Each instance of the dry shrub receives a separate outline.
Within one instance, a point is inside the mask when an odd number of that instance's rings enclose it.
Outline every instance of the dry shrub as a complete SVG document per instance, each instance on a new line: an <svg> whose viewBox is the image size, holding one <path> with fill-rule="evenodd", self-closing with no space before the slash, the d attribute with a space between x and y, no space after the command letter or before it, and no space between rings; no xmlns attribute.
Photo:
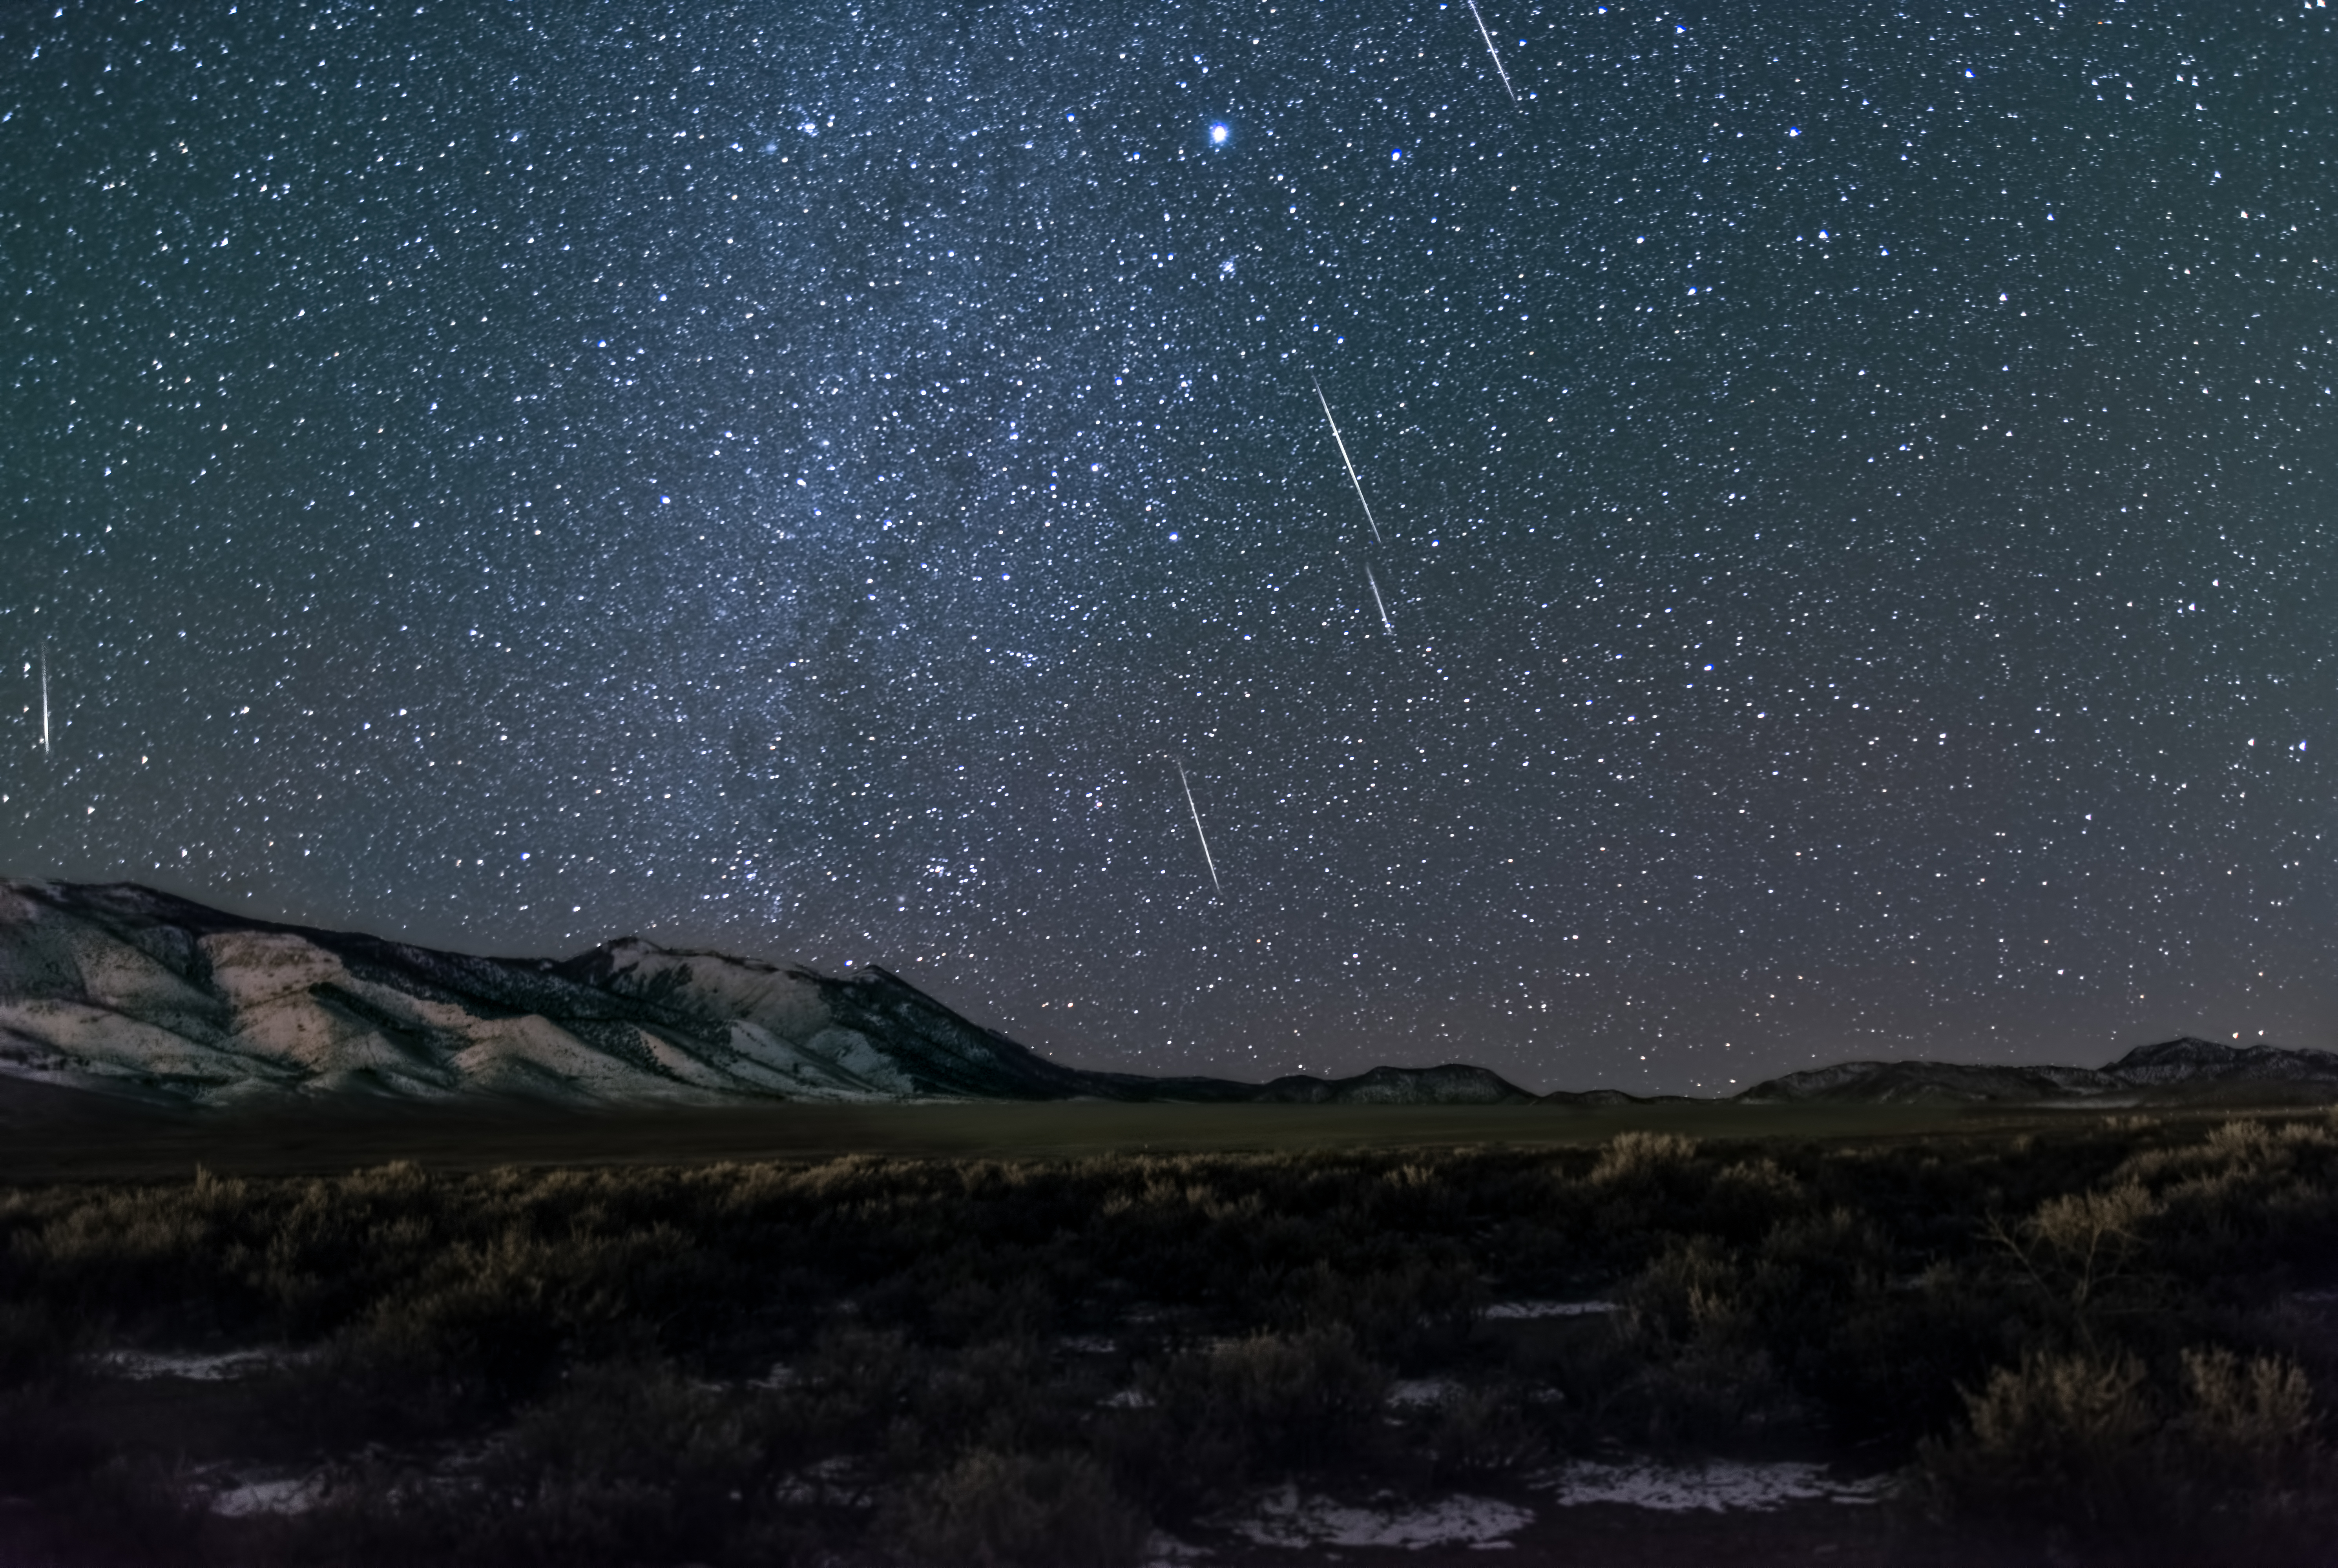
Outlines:
<svg viewBox="0 0 2338 1568"><path fill-rule="evenodd" d="M1700 1207L1699 1228L1749 1240L1811 1206L1809 1186L1778 1166L1773 1160L1766 1158L1726 1165L1715 1171L1712 1186Z"/></svg>
<svg viewBox="0 0 2338 1568"><path fill-rule="evenodd" d="M803 1387L791 1396L791 1402L801 1408L806 1431L804 1458L820 1458L835 1452L865 1452L880 1446L888 1431L931 1379L930 1357L916 1349L900 1332L846 1324L825 1332L801 1370Z"/></svg>
<svg viewBox="0 0 2338 1568"><path fill-rule="evenodd" d="M1276 1328L1349 1333L1368 1356L1405 1364L1447 1357L1469 1337L1485 1298L1483 1283L1467 1259L1414 1258L1397 1267L1349 1272L1322 1259L1308 1269L1277 1278L1262 1277L1244 1294L1260 1303Z"/></svg>
<svg viewBox="0 0 2338 1568"><path fill-rule="evenodd" d="M109 1316L123 1304L134 1304L140 1313L199 1333L220 1313L220 1297L238 1294L229 1280L250 1254L234 1221L249 1218L235 1211L250 1196L245 1182L221 1182L201 1170L190 1188L133 1187L74 1193L61 1210L15 1237L14 1257L51 1301L84 1312Z"/></svg>
<svg viewBox="0 0 2338 1568"><path fill-rule="evenodd" d="M1198 1425L1240 1433L1256 1457L1269 1465L1311 1465L1343 1457L1376 1423L1387 1387L1386 1372L1365 1357L1344 1328L1291 1335L1258 1334L1213 1347L1200 1356L1174 1362L1159 1397L1164 1407L1193 1417Z"/></svg>
<svg viewBox="0 0 2338 1568"><path fill-rule="evenodd" d="M1371 1454L1382 1435L1381 1412L1389 1377L1384 1369L1366 1357L1344 1328L1289 1334L1258 1334L1176 1356L1144 1371L1139 1381L1146 1406L1105 1426L1103 1436L1117 1472L1156 1510L1181 1513L1238 1490L1255 1475L1329 1465Z"/></svg>
<svg viewBox="0 0 2338 1568"><path fill-rule="evenodd" d="M2260 1355L2245 1359L2222 1348L2185 1351L2181 1363L2186 1399L2184 1411L2171 1425L2169 1436L2183 1458L2185 1472L2212 1506L2218 1497L2254 1499L2261 1507L2277 1511L2285 1506L2289 1491L2308 1481L2321 1453L2313 1439L2313 1391L2301 1367L2285 1358Z"/></svg>
<svg viewBox="0 0 2338 1568"><path fill-rule="evenodd" d="M1434 1473L1440 1480L1508 1473L1536 1464L1547 1456L1547 1446L1539 1425L1528 1416L1515 1388L1465 1388L1440 1403L1427 1434L1426 1446Z"/></svg>
<svg viewBox="0 0 2338 1568"><path fill-rule="evenodd" d="M2017 1353L2029 1329L2023 1314L2035 1305L2034 1289L2025 1280L1937 1261L1920 1275L1861 1293L1821 1337L1805 1338L1790 1366L1799 1386L1822 1398L1839 1431L1911 1445L1923 1435L1944 1431L1962 1417L1968 1407L1959 1390L1983 1383L1991 1368Z"/></svg>
<svg viewBox="0 0 2338 1568"><path fill-rule="evenodd" d="M1695 1141L1681 1135L1644 1132L1620 1132L1605 1147L1588 1179L1600 1184L1659 1178L1694 1161L1697 1147Z"/></svg>
<svg viewBox="0 0 2338 1568"><path fill-rule="evenodd" d="M1144 1516L1120 1495L1101 1465L1080 1455L1028 1455L981 1449L909 1488L896 1505L892 1532L912 1560L938 1568L1115 1568L1136 1562L1150 1530Z"/></svg>
<svg viewBox="0 0 2338 1568"><path fill-rule="evenodd" d="M1610 1402L1615 1414L1648 1440L1663 1445L1723 1440L1791 1415L1794 1406L1763 1344L1746 1278L1732 1256L1710 1237L1675 1239L1625 1289L1616 1335L1635 1371Z"/></svg>
<svg viewBox="0 0 2338 1568"><path fill-rule="evenodd" d="M2165 1270L2152 1245L2152 1230L2166 1214L2166 1201L2132 1176L2109 1187L2066 1192L2048 1199L2015 1227L1992 1215L1982 1227L1981 1237L2014 1265L2013 1278L2035 1294L2024 1318L2037 1317L2059 1339L2068 1338L2090 1348L2098 1344L2098 1331L2114 1318L2147 1308L2165 1282Z"/></svg>
<svg viewBox="0 0 2338 1568"><path fill-rule="evenodd" d="M1893 1255L1886 1240L1871 1221L1842 1207L1825 1212L1792 1217L1773 1225L1762 1239L1742 1293L1745 1310L1766 1340L1805 1374L1839 1352L1837 1340L1843 1318L1883 1295Z"/></svg>
<svg viewBox="0 0 2338 1568"><path fill-rule="evenodd" d="M936 1357L931 1372L909 1394L909 1404L915 1428L904 1423L892 1434L892 1446L955 1454L979 1446L1007 1452L1027 1446L1061 1424L1064 1415L1050 1397L1049 1359L1035 1341L1020 1338L994 1340L969 1347L948 1357Z"/></svg>
<svg viewBox="0 0 2338 1568"><path fill-rule="evenodd" d="M1799 1420L1804 1413L1801 1404L1780 1378L1773 1358L1759 1347L1718 1340L1692 1346L1672 1359L1644 1367L1615 1408L1646 1442L1665 1448L1729 1444L1751 1433Z"/></svg>
<svg viewBox="0 0 2338 1568"><path fill-rule="evenodd" d="M2284 1359L2261 1356L2244 1363L2229 1349L2215 1348L2184 1353L2185 1377L2192 1397L2194 1427L2205 1443L2257 1462L2267 1461L2306 1439L2312 1426L2312 1391L2301 1369Z"/></svg>
<svg viewBox="0 0 2338 1568"><path fill-rule="evenodd" d="M270 1396L271 1406L290 1430L329 1448L436 1437L462 1426L495 1417L545 1388L564 1359L584 1347L609 1358L643 1354L650 1329L629 1313L619 1279L630 1261L648 1268L673 1247L670 1234L654 1230L621 1246L593 1236L560 1244L507 1230L481 1244L453 1247L433 1260L423 1279L374 1301L363 1315L328 1339L312 1360L278 1374Z"/></svg>
<svg viewBox="0 0 2338 1568"><path fill-rule="evenodd" d="M2125 1273L2145 1244L2144 1227L2161 1211L2161 1201L2138 1183L2128 1181L2108 1189L2062 1195L2042 1203L2024 1229L2034 1246L2023 1258L2038 1268L2039 1248L2045 1252L2047 1268L2058 1278L2074 1308L2083 1311L2105 1286Z"/></svg>
<svg viewBox="0 0 2338 1568"><path fill-rule="evenodd" d="M551 1397L522 1413L498 1450L496 1462L508 1476L526 1483L552 1474L588 1480L627 1478L673 1491L685 1503L702 1505L744 1485L762 1461L746 1404L735 1396L685 1379L670 1366L653 1364L580 1367Z"/></svg>
<svg viewBox="0 0 2338 1568"><path fill-rule="evenodd" d="M483 1387L428 1341L416 1335L380 1331L368 1326L337 1335L307 1357L272 1369L259 1391L262 1407L272 1422L305 1445L337 1453L376 1442L402 1443L436 1438L481 1418L493 1408Z"/></svg>
<svg viewBox="0 0 2338 1568"><path fill-rule="evenodd" d="M1674 1240L1623 1291L1624 1331L1636 1342L1660 1355L1700 1340L1737 1336L1748 1327L1740 1302L1743 1282L1738 1267L1725 1250L1707 1236Z"/></svg>
<svg viewBox="0 0 2338 1568"><path fill-rule="evenodd" d="M638 1562L695 1555L715 1548L740 1522L768 1465L747 1407L738 1398L688 1382L668 1367L650 1364L579 1368L550 1398L523 1413L486 1471L489 1488L511 1500L496 1533L508 1544L498 1556L568 1563Z"/></svg>
<svg viewBox="0 0 2338 1568"><path fill-rule="evenodd" d="M2284 1359L2214 1348L2185 1351L2174 1396L2152 1385L2143 1363L2131 1354L2032 1354L2014 1367L1999 1367L1979 1393L1967 1392L1967 1424L1947 1441L1923 1444L1919 1465L1932 1498L1943 1510L1978 1519L2029 1521L2087 1535L2131 1537L2221 1521L2220 1527L2271 1524L2327 1509L2332 1473L2328 1453L2313 1439L2311 1388L2300 1367Z"/></svg>
<svg viewBox="0 0 2338 1568"><path fill-rule="evenodd" d="M295 1514L237 1522L232 1561L257 1568L412 1568L412 1564L633 1564L739 1557L741 1543L771 1533L772 1466L763 1428L769 1407L760 1399L693 1383L662 1363L634 1363L578 1367L546 1399L524 1410L472 1467L438 1471L416 1457L373 1451L335 1467L319 1504ZM753 1562L790 1560L765 1551L746 1554Z"/></svg>
<svg viewBox="0 0 2338 1568"><path fill-rule="evenodd" d="M1999 1367L1978 1393L1967 1392L1967 1426L1947 1442L1925 1444L1920 1463L1936 1499L1948 1511L2100 1528L2146 1503L2151 1486L2151 1444L2160 1424L2141 1361L2124 1352L2106 1357L2078 1353L2028 1355L2017 1367Z"/></svg>
<svg viewBox="0 0 2338 1568"><path fill-rule="evenodd" d="M960 1345L1010 1337L1039 1338L1052 1330L1056 1308L1046 1279L1027 1275L997 1286L979 1279L963 1279L933 1294L928 1308L928 1328L931 1338L946 1345Z"/></svg>

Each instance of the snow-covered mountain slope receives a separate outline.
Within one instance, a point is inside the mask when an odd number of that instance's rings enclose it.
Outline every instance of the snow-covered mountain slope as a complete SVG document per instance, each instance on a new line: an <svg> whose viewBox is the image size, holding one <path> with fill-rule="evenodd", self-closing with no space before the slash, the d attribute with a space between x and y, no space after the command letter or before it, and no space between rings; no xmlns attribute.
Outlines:
<svg viewBox="0 0 2338 1568"><path fill-rule="evenodd" d="M763 1099L860 1102L934 1099L1254 1101L1333 1102L1493 1102L1532 1098L1479 1068L1383 1069L1350 1080L1282 1079L1271 1085L1082 1072L1057 1064L962 1017L893 975L875 967L844 977L623 938L565 961L473 957L352 935L256 921L133 885L77 885L0 879L0 1076L168 1102L217 1105L302 1093L431 1100L486 1093L581 1103L721 1103Z"/></svg>

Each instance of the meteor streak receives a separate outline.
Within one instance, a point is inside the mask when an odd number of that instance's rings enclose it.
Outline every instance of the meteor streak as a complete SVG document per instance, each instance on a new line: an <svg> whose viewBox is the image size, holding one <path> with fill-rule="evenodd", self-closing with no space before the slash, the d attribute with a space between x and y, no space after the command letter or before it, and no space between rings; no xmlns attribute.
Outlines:
<svg viewBox="0 0 2338 1568"><path fill-rule="evenodd" d="M1370 567L1367 562L1366 568L1368 581L1385 629L1391 637L1395 635L1393 626Z"/></svg>
<svg viewBox="0 0 2338 1568"><path fill-rule="evenodd" d="M1375 543L1381 543L1382 539L1361 488L1359 479L1319 381L1311 376L1321 404L1347 471L1371 530Z"/></svg>
<svg viewBox="0 0 2338 1568"><path fill-rule="evenodd" d="M1173 759L1175 762L1200 845L1212 877L1214 890L1222 897L1223 888L1207 840L1185 770L1181 760Z"/></svg>
<svg viewBox="0 0 2338 1568"><path fill-rule="evenodd" d="M1514 105L1518 103L1518 97L1500 59L1498 50L1480 15L1475 0L1468 0L1469 6L1510 100Z"/></svg>
<svg viewBox="0 0 2338 1568"><path fill-rule="evenodd" d="M44 642L42 648L41 669L42 711L42 744L44 756L50 755L52 751L47 647Z"/></svg>

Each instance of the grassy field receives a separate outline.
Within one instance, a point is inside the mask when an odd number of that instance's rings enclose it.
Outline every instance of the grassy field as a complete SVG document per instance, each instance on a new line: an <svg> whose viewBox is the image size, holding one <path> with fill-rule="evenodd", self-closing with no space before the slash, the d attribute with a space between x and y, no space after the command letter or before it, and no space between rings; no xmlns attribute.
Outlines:
<svg viewBox="0 0 2338 1568"><path fill-rule="evenodd" d="M1259 1533L1277 1496L1367 1510L1510 1509L1514 1562L2323 1562L2338 1513L2326 1411L2338 1380L2338 1122L2327 1113L1989 1117L1686 1106L1611 1112L1053 1105L675 1115L82 1122L53 1106L17 1117L0 1176L0 1557L13 1563L1079 1564L1316 1560ZM1556 1477L1653 1464L1788 1462L1890 1478L1890 1501L1712 1521L1553 1504ZM1346 1560L1465 1561L1367 1544Z"/></svg>

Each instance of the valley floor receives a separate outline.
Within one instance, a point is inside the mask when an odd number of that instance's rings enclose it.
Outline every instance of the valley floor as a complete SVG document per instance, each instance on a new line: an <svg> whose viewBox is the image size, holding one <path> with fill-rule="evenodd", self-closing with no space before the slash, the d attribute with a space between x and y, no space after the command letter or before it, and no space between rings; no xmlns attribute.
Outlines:
<svg viewBox="0 0 2338 1568"><path fill-rule="evenodd" d="M1722 1141L1819 1140L1836 1142L2063 1132L2136 1113L2137 1108L1769 1104L1677 1101L1586 1110L1547 1105L1445 1106L1208 1105L1084 1102L880 1104L777 1104L732 1108L586 1111L490 1101L430 1105L307 1100L238 1112L167 1109L0 1079L0 1182L146 1181L187 1176L197 1167L253 1177L343 1174L404 1159L445 1171L480 1171L503 1166L692 1165L851 1157L1051 1159L1116 1154L1463 1148L1586 1148L1634 1131ZM2238 1112L2284 1113L2298 1106L2152 1107L2160 1121L2220 1122Z"/></svg>

